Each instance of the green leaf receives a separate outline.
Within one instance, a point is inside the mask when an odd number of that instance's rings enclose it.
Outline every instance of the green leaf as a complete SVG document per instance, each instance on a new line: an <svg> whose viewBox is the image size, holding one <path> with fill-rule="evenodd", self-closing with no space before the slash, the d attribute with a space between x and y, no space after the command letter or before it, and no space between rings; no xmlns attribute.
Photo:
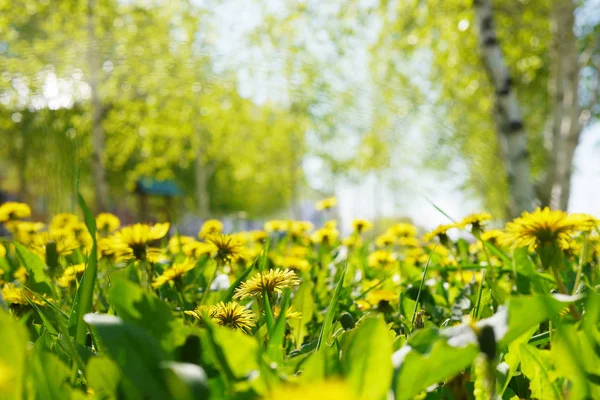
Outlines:
<svg viewBox="0 0 600 400"><path fill-rule="evenodd" d="M392 340L389 334L389 330L382 317L377 318L369 318L362 322L352 333L350 337L344 344L342 355L342 363L346 369L345 376L352 385L359 398L366 399L378 399L385 398L385 394L390 390L393 369L392 364Z"/></svg>
<svg viewBox="0 0 600 400"><path fill-rule="evenodd" d="M52 295L53 293L51 288L52 284L50 279L46 273L46 267L45 263L38 255L33 253L25 247L19 243L14 242L15 250L20 261L27 270L31 277L27 283L28 287L37 292Z"/></svg>
<svg viewBox="0 0 600 400"><path fill-rule="evenodd" d="M46 352L42 350L38 350L34 356L31 370L33 381L33 386L37 393L36 397L51 400L62 400L66 398L72 398L74 392L68 382L70 371L69 367L62 362L56 355Z"/></svg>
<svg viewBox="0 0 600 400"><path fill-rule="evenodd" d="M293 319L288 322L293 333L294 338L295 348L299 349L303 343L305 335L307 334L306 325L312 320L314 307L312 292L312 284L310 281L302 282L294 295L292 304L295 311L301 312L301 317L297 319Z"/></svg>
<svg viewBox="0 0 600 400"><path fill-rule="evenodd" d="M508 369L505 374L501 375L499 378L500 387L499 394L502 395L507 389L512 378L516 373L520 364L520 348L521 344L526 343L531 339L533 334L537 331L539 325L535 325L522 335L511 343L508 347L508 353L504 357L504 362Z"/></svg>
<svg viewBox="0 0 600 400"><path fill-rule="evenodd" d="M28 331L15 318L0 308L0 400L19 399L24 398L23 393L26 359L26 354L28 342Z"/></svg>
<svg viewBox="0 0 600 400"><path fill-rule="evenodd" d="M284 356L284 344L286 323L287 311L289 305L291 292L289 288L286 288L282 296L281 309L280 314L273 328L269 333L269 341L267 349L267 353L271 358L274 361L282 364Z"/></svg>
<svg viewBox="0 0 600 400"><path fill-rule="evenodd" d="M521 369L523 373L530 381L530 389L533 398L544 399L553 399L560 400L562 397L557 382L557 376L556 372L552 370L550 363L550 351L538 349L530 345L524 343L519 346L520 351Z"/></svg>
<svg viewBox="0 0 600 400"><path fill-rule="evenodd" d="M209 397L209 390L207 377L205 372L200 366L189 363L182 363L169 361L161 363L161 367L167 374L167 379L172 397L173 399L184 400L204 399Z"/></svg>
<svg viewBox="0 0 600 400"><path fill-rule="evenodd" d="M86 326L83 320L84 315L92 311L93 294L97 273L97 253L96 230L96 224L95 219L80 193L77 193L79 204L83 212L86 226L92 238L92 248L87 260L87 265L74 299L68 325L70 334L74 336L76 343L83 346L85 344Z"/></svg>
<svg viewBox="0 0 600 400"><path fill-rule="evenodd" d="M345 267L337 284L330 302L328 307L326 316L318 339L317 346L316 350L319 351L321 348L324 340L328 341L331 335L333 327L333 321L335 317L337 309L337 305L338 301L341 291L348 266L348 262L346 261Z"/></svg>
<svg viewBox="0 0 600 400"><path fill-rule="evenodd" d="M267 331L270 332L273 330L275 323L274 317L272 309L267 291L263 287L262 293L263 305L265 313L265 318L267 327ZM262 271L259 273L262 274Z"/></svg>
<svg viewBox="0 0 600 400"><path fill-rule="evenodd" d="M453 377L472 363L479 351L477 345L471 344L464 347L455 347L448 344L445 338L440 337L433 342L429 352L424 354L418 351L413 350L410 345L406 345L396 352L393 357L394 362L397 369L394 381L395 400L412 399L429 386Z"/></svg>
<svg viewBox="0 0 600 400"><path fill-rule="evenodd" d="M116 398L116 391L121 378L121 372L117 364L112 360L105 356L91 357L86 368L86 373L87 385L94 390L95 395L101 398L109 397L110 398Z"/></svg>
<svg viewBox="0 0 600 400"><path fill-rule="evenodd" d="M189 332L189 328L184 326L182 320L174 318L168 305L154 295L145 291L139 286L123 279L115 279L113 283L112 287L108 294L110 302L117 315L125 321L136 325L151 333L161 344L165 350L170 351L176 347L184 343L186 337Z"/></svg>
<svg viewBox="0 0 600 400"><path fill-rule="evenodd" d="M221 300L225 303L230 302L232 299L236 289L249 275L254 269L258 260L255 260L250 267L246 268L244 271L228 289L223 295Z"/></svg>
<svg viewBox="0 0 600 400"><path fill-rule="evenodd" d="M84 318L85 322L95 327L110 356L122 370L124 375L142 395L152 399L164 399L169 398L168 386L164 375L160 368L160 362L167 360L167 356L155 338L139 327L124 321L118 317L98 314L86 314Z"/></svg>
<svg viewBox="0 0 600 400"><path fill-rule="evenodd" d="M570 397L579 399L596 398L600 397L600 386L594 385L588 378L588 373L593 372L597 374L600 363L597 353L597 343L591 343L588 341L584 331L577 331L577 327L570 325L558 324L553 337L551 352L554 359L554 365L561 375L569 380L572 385L570 392Z"/></svg>

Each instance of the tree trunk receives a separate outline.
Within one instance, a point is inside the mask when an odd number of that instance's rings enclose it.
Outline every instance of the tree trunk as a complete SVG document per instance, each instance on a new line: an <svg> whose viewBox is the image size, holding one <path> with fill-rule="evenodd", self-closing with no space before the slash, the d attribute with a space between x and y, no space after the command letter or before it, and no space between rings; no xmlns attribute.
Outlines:
<svg viewBox="0 0 600 400"><path fill-rule="evenodd" d="M474 0L474 6L477 25L479 29L479 40L482 59L488 71L491 82L496 91L495 108L495 117L502 156L508 179L510 193L509 198L509 213L512 218L524 211L532 210L534 201L534 189L530 174L530 157L527 147L527 139L519 103L512 87L512 82L506 62L496 35L491 0Z"/></svg>
<svg viewBox="0 0 600 400"><path fill-rule="evenodd" d="M88 0L88 22L87 26L88 36L88 61L91 96L92 112L92 170L95 190L96 204L96 211L100 212L108 210L109 192L103 159L105 144L104 132L102 126L102 122L104 113L99 93L99 69L97 52L98 52L97 40L95 32L95 20L94 16L95 0Z"/></svg>
<svg viewBox="0 0 600 400"><path fill-rule="evenodd" d="M553 40L552 53L552 67L550 83L550 93L552 97L552 128L550 133L546 173L541 192L542 204L554 208L566 210L568 206L570 192L574 153L578 144L585 123L582 114L582 108L579 103L578 95L580 67L578 42L574 33L575 13L575 3L571 0L556 0L552 15Z"/></svg>

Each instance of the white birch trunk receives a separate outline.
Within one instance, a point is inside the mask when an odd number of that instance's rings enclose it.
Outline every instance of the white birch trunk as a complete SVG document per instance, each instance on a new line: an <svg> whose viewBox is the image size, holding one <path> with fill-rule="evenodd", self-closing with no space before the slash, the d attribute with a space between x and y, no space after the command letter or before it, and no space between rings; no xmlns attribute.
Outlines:
<svg viewBox="0 0 600 400"><path fill-rule="evenodd" d="M542 189L542 202L552 208L567 210L571 185L574 154L586 121L582 116L582 109L578 100L579 77L580 71L578 42L574 33L575 11L575 3L571 0L556 0L554 7L552 17L553 38L552 55L553 62L550 83L550 91L552 98L552 127L549 141L548 156L545 180Z"/></svg>
<svg viewBox="0 0 600 400"><path fill-rule="evenodd" d="M479 40L482 59L487 69L496 93L496 105L495 116L504 163L508 179L510 193L509 200L509 214L513 217L524 211L533 209L534 200L534 189L530 174L530 157L527 147L527 138L519 103L512 87L512 83L508 67L496 35L491 0L474 0L474 6L477 26L479 31Z"/></svg>

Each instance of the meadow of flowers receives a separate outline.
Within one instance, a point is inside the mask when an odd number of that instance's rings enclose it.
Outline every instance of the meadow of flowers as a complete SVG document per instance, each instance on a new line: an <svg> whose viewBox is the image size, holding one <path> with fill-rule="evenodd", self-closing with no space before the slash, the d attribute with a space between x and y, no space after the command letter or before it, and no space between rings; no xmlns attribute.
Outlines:
<svg viewBox="0 0 600 400"><path fill-rule="evenodd" d="M225 233L219 220L206 220L195 237L181 235L167 223L123 225L115 215L105 213L93 216L80 197L81 214L56 214L49 224L31 221L31 208L18 202L0 205L0 221L9 233L0 244L0 399L122 399L414 399L518 399L600 399L600 236L596 217L546 209L530 212L500 227L489 213L474 214L423 233L409 223L399 223L377 233L368 220L354 220L352 233L341 237L335 221L326 218L336 199L327 199L317 204L326 222L318 228L304 221L270 221L259 231Z"/></svg>

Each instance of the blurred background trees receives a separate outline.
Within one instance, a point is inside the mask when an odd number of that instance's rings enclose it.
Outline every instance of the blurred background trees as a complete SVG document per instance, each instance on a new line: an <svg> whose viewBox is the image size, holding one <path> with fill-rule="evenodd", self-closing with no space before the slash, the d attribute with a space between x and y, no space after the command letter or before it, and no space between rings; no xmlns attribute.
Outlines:
<svg viewBox="0 0 600 400"><path fill-rule="evenodd" d="M475 9L471 2L444 0L314 2L282 1L120 1L112 0L44 1L0 1L0 187L33 204L38 213L72 209L75 205L74 190L79 169L81 189L98 209L135 208L135 185L141 177L176 181L184 195L178 207L202 217L242 212L253 218L279 213L299 217L301 201L332 193L340 181L355 182L371 178L375 197L383 187L393 194L410 189L422 169L447 170L456 159L467 166L463 189L494 214L507 216L516 212L506 171L507 153L502 150L502 130L495 114L498 92L481 56ZM597 119L600 63L599 21L587 15L599 6L596 1L500 0L492 2L495 31L522 115L531 167L530 181L537 203L567 208L574 151L584 128Z"/></svg>

